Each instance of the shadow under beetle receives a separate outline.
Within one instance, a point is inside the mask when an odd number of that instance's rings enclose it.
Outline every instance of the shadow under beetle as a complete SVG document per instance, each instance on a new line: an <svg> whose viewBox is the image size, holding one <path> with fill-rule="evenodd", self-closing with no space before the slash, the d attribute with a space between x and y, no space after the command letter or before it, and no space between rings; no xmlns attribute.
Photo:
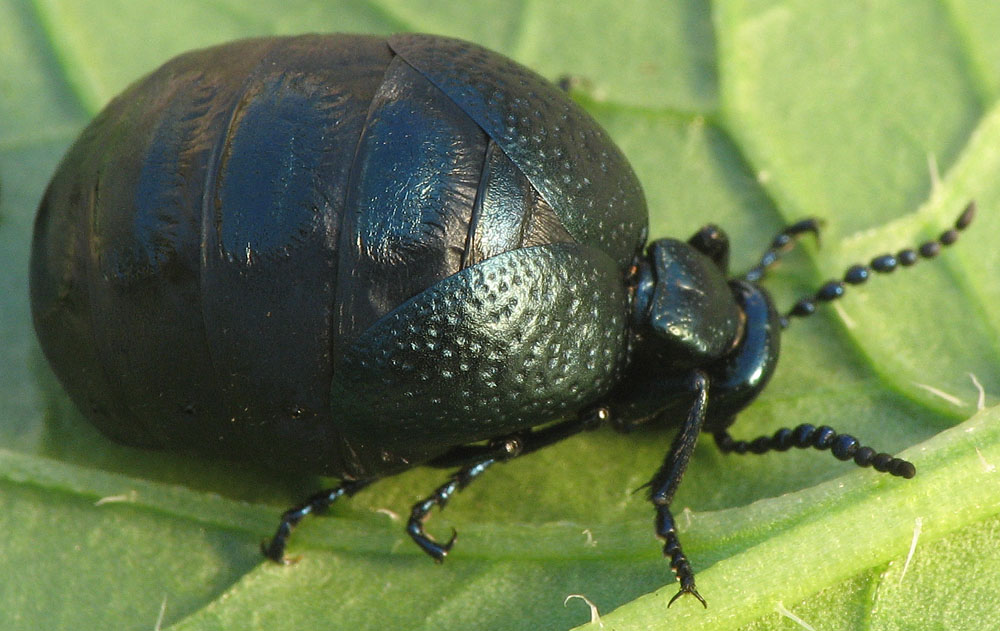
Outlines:
<svg viewBox="0 0 1000 631"><path fill-rule="evenodd" d="M777 236L756 267L740 277L728 275L728 238L712 225L687 240L647 240L647 209L637 177L606 133L558 88L514 62L472 44L436 36L404 34L385 38L339 35L244 40L179 56L126 90L95 117L65 157L39 206L30 267L33 318L44 352L76 405L105 434L128 445L185 450L246 460L276 469L336 476L343 482L288 511L263 553L281 562L287 539L300 519L387 476L421 464L459 469L446 483L413 507L406 530L420 547L440 562L454 542L438 543L422 527L429 513L490 467L610 421L620 431L653 419L681 420L681 429L649 485L657 534L684 593L701 599L669 507L700 432L711 432L722 452L751 453L811 446L897 476L913 477L914 466L825 427L803 425L748 442L732 439L727 428L768 382L778 359L781 328L869 277L934 256L973 220L972 204L940 239L856 266L781 316L758 281L799 236L819 230L814 219L793 224Z"/></svg>

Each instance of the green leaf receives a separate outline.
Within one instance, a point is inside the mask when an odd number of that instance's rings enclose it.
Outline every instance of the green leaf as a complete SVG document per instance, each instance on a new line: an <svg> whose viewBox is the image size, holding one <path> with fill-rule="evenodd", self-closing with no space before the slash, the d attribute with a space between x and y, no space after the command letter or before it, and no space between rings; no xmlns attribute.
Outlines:
<svg viewBox="0 0 1000 631"><path fill-rule="evenodd" d="M988 0L752 0L541 3L387 0L316 2L6 0L0 8L0 278L0 508L0 629L151 629L187 629L570 629L591 619L580 593L597 606L605 629L789 629L795 616L815 629L994 629L1000 581L1000 360L1000 248L1000 177L1000 10ZM779 304L788 305L854 263L936 237L972 198L980 209L973 225L935 260L868 281L810 319L794 322L783 338L781 364L770 386L731 429L741 439L804 422L827 424L915 462L919 474L912 481L877 475L813 451L741 457L720 455L710 440L700 444L675 501L685 546L709 609L687 597L666 608L677 587L652 532L652 510L637 492L662 459L672 435L661 427L623 435L599 430L491 471L432 518L430 531L462 533L448 563L435 567L407 540L400 515L444 480L444 471L419 469L385 480L296 530L289 552L302 561L283 567L261 561L257 544L271 533L282 510L331 481L279 477L254 467L117 447L101 436L74 411L47 367L32 333L27 292L27 263L34 209L61 155L93 114L126 85L179 52L239 37L314 31L387 33L413 29L463 37L501 51L553 78L575 76L574 96L604 124L632 161L648 194L652 236L686 236L707 222L719 223L731 234L735 269L747 268L781 226L808 214L826 219L821 248L805 242L767 280Z"/></svg>

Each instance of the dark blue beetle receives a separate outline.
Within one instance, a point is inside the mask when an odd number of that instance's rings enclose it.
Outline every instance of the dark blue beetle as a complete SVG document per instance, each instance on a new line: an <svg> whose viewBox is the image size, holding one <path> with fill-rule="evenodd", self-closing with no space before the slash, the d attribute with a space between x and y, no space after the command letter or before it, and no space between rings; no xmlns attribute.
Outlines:
<svg viewBox="0 0 1000 631"><path fill-rule="evenodd" d="M694 575L677 537L669 505L701 431L711 431L722 450L743 453L813 446L905 478L915 474L912 464L861 446L853 437L806 425L747 443L733 440L726 429L768 382L778 359L780 331L786 322L756 282L798 235L817 230L815 221L800 222L780 233L757 267L738 279L728 277L728 241L711 225L687 240L647 240L647 210L640 185L622 154L598 125L551 83L505 58L465 42L427 35L377 37L334 35L248 40L182 55L132 86L94 120L65 157L40 206L33 246L31 288L34 320L44 351L75 403L98 428L121 443L241 458L273 468L337 476L343 482L287 512L265 554L281 561L290 531L303 517L381 478L423 464L458 468L458 473L413 509L407 531L426 552L440 561L451 548L424 534L426 515L491 465L538 449L610 419L619 430L660 416L682 421L681 430L650 486L658 533L684 592L696 595ZM847 284L932 256L972 220L972 206L940 240L848 270ZM833 281L787 314L800 317L843 293L844 282Z"/></svg>

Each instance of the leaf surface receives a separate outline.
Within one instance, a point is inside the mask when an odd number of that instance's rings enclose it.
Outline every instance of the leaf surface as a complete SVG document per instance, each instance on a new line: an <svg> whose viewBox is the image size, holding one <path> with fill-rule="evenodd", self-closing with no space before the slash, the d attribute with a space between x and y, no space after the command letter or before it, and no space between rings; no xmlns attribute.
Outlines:
<svg viewBox="0 0 1000 631"><path fill-rule="evenodd" d="M151 629L164 609L162 629L570 629L591 619L580 593L598 606L605 629L788 629L794 615L815 629L994 629L1000 588L1000 368L1000 248L1000 176L1000 11L988 0L883 0L818 3L807 0L636 1L445 3L409 0L314 2L7 0L0 13L0 340L0 556L0 629ZM677 588L652 533L652 512L637 488L654 472L672 438L666 429L591 433L491 471L428 523L433 533L461 532L455 551L441 568L428 561L407 539L399 516L444 480L445 471L419 469L385 480L297 530L289 551L302 561L287 567L262 562L257 549L282 511L329 480L281 478L255 468L119 447L104 439L73 410L41 355L30 324L27 263L34 210L59 158L89 119L122 88L177 53L239 37L306 32L393 32L405 29L466 38L498 50L554 79L574 76L573 96L607 128L633 163L648 195L652 236L685 237L709 221L723 226L731 236L735 269L750 267L779 227L809 214L826 219L821 248L807 242L772 273L768 282L779 304L789 305L850 265L937 236L973 197L980 208L976 223L936 260L874 279L785 333L780 366L770 386L731 429L741 439L804 422L829 425L912 460L919 470L914 480L889 479L809 450L754 457L722 456L708 440L699 445L676 500L685 545L709 609L689 598L665 608Z"/></svg>

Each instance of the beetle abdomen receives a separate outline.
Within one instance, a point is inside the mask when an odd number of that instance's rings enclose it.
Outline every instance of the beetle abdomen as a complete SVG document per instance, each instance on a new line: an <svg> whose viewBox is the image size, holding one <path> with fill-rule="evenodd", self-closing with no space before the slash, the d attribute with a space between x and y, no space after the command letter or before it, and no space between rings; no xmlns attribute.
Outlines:
<svg viewBox="0 0 1000 631"><path fill-rule="evenodd" d="M574 115L552 124L552 156L572 165L555 174L526 161L523 140L531 130L546 132L546 120L505 120L502 132L479 113L499 92L468 101L468 89L439 83L440 75L420 53L420 45L452 44L436 37L392 39L340 35L248 40L182 55L128 89L98 116L69 152L44 197L37 220L32 266L32 298L35 323L45 352L76 403L100 429L126 443L197 449L262 459L280 467L342 472L341 429L329 402L334 366L367 329L408 300L461 271L506 252L537 245L582 242L609 257L618 276L645 238L645 206L634 175L605 135L572 104L559 106ZM583 173L576 183L572 147L608 143L591 168L613 172L616 190L596 200L605 206L589 211L571 207L580 195L559 192L568 185L601 193L608 175ZM460 83L473 75L500 92L509 61L465 44L479 54ZM526 70L515 90L531 77L550 100L570 101Z"/></svg>
<svg viewBox="0 0 1000 631"><path fill-rule="evenodd" d="M303 38L245 41L183 55L131 87L100 114L66 156L43 201L36 224L32 277L33 310L42 345L73 398L100 428L125 442L166 446L209 445L239 453L241 442L256 441L252 429L275 418L328 417L330 322L335 290L336 244L353 157L369 105L392 56L385 44L372 38Z"/></svg>

